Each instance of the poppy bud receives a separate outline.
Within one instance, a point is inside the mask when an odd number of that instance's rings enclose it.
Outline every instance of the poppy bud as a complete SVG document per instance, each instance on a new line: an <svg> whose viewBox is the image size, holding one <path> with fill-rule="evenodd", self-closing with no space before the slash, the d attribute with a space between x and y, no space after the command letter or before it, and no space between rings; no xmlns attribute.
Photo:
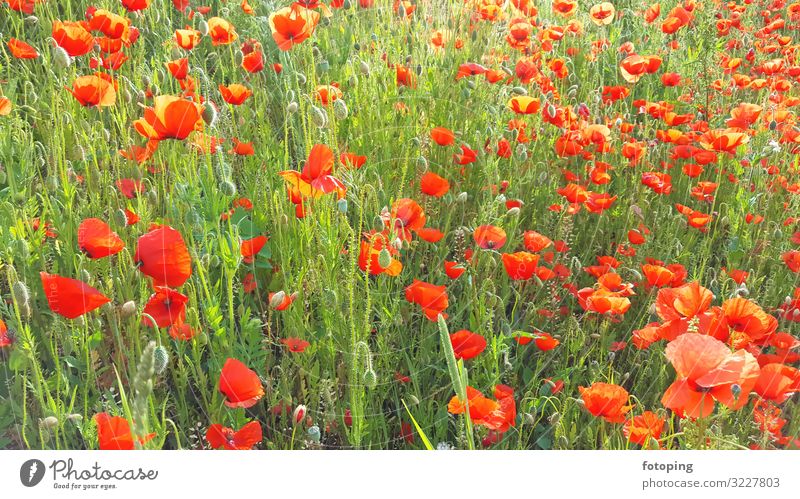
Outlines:
<svg viewBox="0 0 800 499"><path fill-rule="evenodd" d="M296 102L290 102L287 106L287 112L291 114L296 113L299 109L299 104Z"/></svg>
<svg viewBox="0 0 800 499"><path fill-rule="evenodd" d="M273 294L270 299L269 304L271 308L276 309L283 303L286 298L286 293L282 290Z"/></svg>
<svg viewBox="0 0 800 499"><path fill-rule="evenodd" d="M391 264L392 260L391 256L389 252L386 248L382 248L379 254L378 260L378 264L381 269L387 269Z"/></svg>
<svg viewBox="0 0 800 499"><path fill-rule="evenodd" d="M351 75L349 79L348 80L348 85L351 87L355 87L359 82L358 77L355 75Z"/></svg>
<svg viewBox="0 0 800 499"><path fill-rule="evenodd" d="M597 333L591 333L589 336L594 339L598 339L601 338L601 335Z"/></svg>
<svg viewBox="0 0 800 499"><path fill-rule="evenodd" d="M340 213L347 213L348 209L348 203L347 199L339 199L337 202L337 208Z"/></svg>
<svg viewBox="0 0 800 499"><path fill-rule="evenodd" d="M37 25L39 21L38 17L31 15L27 16L24 20L25 24L30 25L28 26L33 26Z"/></svg>
<svg viewBox="0 0 800 499"><path fill-rule="evenodd" d="M507 211L507 215L512 216L517 216L519 215L521 210L520 209L519 207L513 207Z"/></svg>
<svg viewBox="0 0 800 499"><path fill-rule="evenodd" d="M413 406L419 404L419 400L417 397L412 394L408 394L408 399L409 405Z"/></svg>
<svg viewBox="0 0 800 499"><path fill-rule="evenodd" d="M305 75L303 73L297 72L296 71L296 76L298 80L298 82L301 86L306 84L307 83L307 79Z"/></svg>
<svg viewBox="0 0 800 499"><path fill-rule="evenodd" d="M74 414L70 414L65 418L68 420L76 424L80 424L81 420L82 422L83 417L82 415L77 413L72 413Z"/></svg>
<svg viewBox="0 0 800 499"><path fill-rule="evenodd" d="M467 80L466 83L467 87L471 90L475 90L477 87L477 86L474 80Z"/></svg>
<svg viewBox="0 0 800 499"><path fill-rule="evenodd" d="M546 110L547 116L552 119L556 116L557 112L555 107L552 103L548 103Z"/></svg>
<svg viewBox="0 0 800 499"><path fill-rule="evenodd" d="M44 428L50 430L48 429L53 429L57 427L59 423L58 419L56 417L52 416L48 416L40 421L40 425Z"/></svg>
<svg viewBox="0 0 800 499"><path fill-rule="evenodd" d="M399 237L397 238L395 238L391 243L393 248L394 247L398 251L402 249L403 242L402 241Z"/></svg>
<svg viewBox="0 0 800 499"><path fill-rule="evenodd" d="M505 195L501 194L497 196L495 200L498 204L504 204L506 201L507 200Z"/></svg>
<svg viewBox="0 0 800 499"><path fill-rule="evenodd" d="M376 215L373 220L373 229L377 231L379 231L383 230L384 226L384 221L381 217Z"/></svg>
<svg viewBox="0 0 800 499"><path fill-rule="evenodd" d="M55 46L53 54L53 60L55 64L58 68L64 69L70 66L72 62L72 59L66 51L66 50L59 46Z"/></svg>
<svg viewBox="0 0 800 499"><path fill-rule="evenodd" d="M468 199L468 193L466 192L460 192L456 198L457 202L462 203L466 203L466 202Z"/></svg>
<svg viewBox="0 0 800 499"><path fill-rule="evenodd" d="M360 61L359 68L362 74L366 75L364 76L369 76L370 72L370 68L368 64L364 61Z"/></svg>
<svg viewBox="0 0 800 499"><path fill-rule="evenodd" d="M363 377L365 385L370 388L374 388L377 384L377 375L374 370L370 369L365 371Z"/></svg>
<svg viewBox="0 0 800 499"><path fill-rule="evenodd" d="M57 177L53 175L47 177L45 181L45 185L48 191L53 192L57 191L59 189L59 185L60 183L58 177Z"/></svg>
<svg viewBox="0 0 800 499"><path fill-rule="evenodd" d="M527 89L523 87L519 86L516 86L512 88L512 93L516 94L517 95L527 95L528 93Z"/></svg>
<svg viewBox="0 0 800 499"><path fill-rule="evenodd" d="M169 354L167 350L162 344L156 347L154 354L154 370L156 375L159 375L163 373L167 367L169 362Z"/></svg>
<svg viewBox="0 0 800 499"><path fill-rule="evenodd" d="M327 72L330 68L329 62L327 60L323 60L317 63L317 71L321 73Z"/></svg>
<svg viewBox="0 0 800 499"><path fill-rule="evenodd" d="M334 115L336 119L340 121L345 120L348 116L348 109L346 103L341 99L337 99L334 103Z"/></svg>
<svg viewBox="0 0 800 499"><path fill-rule="evenodd" d="M224 180L220 185L220 192L224 195L232 197L236 195L237 189L234 183L229 180Z"/></svg>
<svg viewBox="0 0 800 499"><path fill-rule="evenodd" d="M209 262L209 266L213 268L215 268L219 266L221 262L220 256L216 255L212 255L210 258Z"/></svg>
<svg viewBox="0 0 800 499"><path fill-rule="evenodd" d="M324 111L317 107L312 105L310 112L311 121L319 128L323 128L327 127L328 121L327 115Z"/></svg>
<svg viewBox="0 0 800 499"><path fill-rule="evenodd" d="M241 66L243 62L244 58L244 54L240 50L236 50L234 54L234 61L236 65L237 66Z"/></svg>
<svg viewBox="0 0 800 499"><path fill-rule="evenodd" d="M306 406L301 404L296 407L293 412L293 424L296 425L300 424L305 417L307 410Z"/></svg>
<svg viewBox="0 0 800 499"><path fill-rule="evenodd" d="M559 412L555 412L549 416L548 421L550 425L557 425L561 418L561 416Z"/></svg>
<svg viewBox="0 0 800 499"><path fill-rule="evenodd" d="M216 120L218 115L215 107L211 103L207 103L202 110L202 118L205 123L209 126L213 126Z"/></svg>
<svg viewBox="0 0 800 499"><path fill-rule="evenodd" d="M197 31L199 31L202 37L203 36L207 36L209 32L209 27L208 23L204 20L199 23Z"/></svg>

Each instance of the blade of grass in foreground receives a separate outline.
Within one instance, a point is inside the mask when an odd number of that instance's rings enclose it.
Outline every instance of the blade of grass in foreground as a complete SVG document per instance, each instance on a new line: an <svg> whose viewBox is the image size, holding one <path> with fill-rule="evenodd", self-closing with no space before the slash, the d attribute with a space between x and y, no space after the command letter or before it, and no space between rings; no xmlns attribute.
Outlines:
<svg viewBox="0 0 800 499"><path fill-rule="evenodd" d="M404 400L402 402L415 428L427 450L434 450L434 449L430 441L412 414Z"/></svg>
<svg viewBox="0 0 800 499"><path fill-rule="evenodd" d="M440 336L440 341L447 361L449 373L454 390L460 400L464 402L466 409L465 413L468 448L473 451L475 447L472 432L472 427L470 415L469 402L467 396L466 386L467 372L463 365L456 361L454 351L449 336L449 331L446 323L441 313L438 317L438 325Z"/></svg>

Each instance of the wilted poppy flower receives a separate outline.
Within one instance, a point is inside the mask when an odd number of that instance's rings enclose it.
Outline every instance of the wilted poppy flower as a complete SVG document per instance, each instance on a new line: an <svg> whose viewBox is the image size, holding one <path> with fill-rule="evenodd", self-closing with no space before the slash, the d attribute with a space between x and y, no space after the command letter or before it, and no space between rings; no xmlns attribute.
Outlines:
<svg viewBox="0 0 800 499"><path fill-rule="evenodd" d="M191 257L180 233L172 227L166 226L155 226L152 230L138 239L134 260L140 271L153 279L154 285L176 288L184 284L192 274L191 263Z"/></svg>
<svg viewBox="0 0 800 499"><path fill-rule="evenodd" d="M120 238L106 223L101 220L94 218L89 218L82 221L78 228L78 247L91 258L95 259L105 257L119 253L126 246Z"/></svg>
<svg viewBox="0 0 800 499"><path fill-rule="evenodd" d="M407 301L420 305L426 317L432 321L436 321L440 314L447 319L447 314L443 312L448 306L448 296L445 286L438 286L422 281L414 279L413 283L405 289L405 297Z"/></svg>
<svg viewBox="0 0 800 499"><path fill-rule="evenodd" d="M270 15L269 22L273 38L281 51L285 51L290 50L293 46L301 43L312 35L320 19L320 14L314 10L308 9L298 3L294 3L289 7L285 7Z"/></svg>
<svg viewBox="0 0 800 499"><path fill-rule="evenodd" d="M502 228L491 225L484 225L477 227L473 233L473 238L477 245L484 249L489 249L498 250L503 247L506 241L507 237L505 232Z"/></svg>
<svg viewBox="0 0 800 499"><path fill-rule="evenodd" d="M595 382L589 388L579 387L580 394L587 410L595 417L602 417L607 421L613 423L622 423L625 419L625 415L633 407L628 404L629 394L624 388L618 385L599 382Z"/></svg>
<svg viewBox="0 0 800 499"><path fill-rule="evenodd" d="M225 427L220 424L212 424L207 430L205 437L210 446L215 449L236 450L250 450L263 439L261 424L257 421L251 421L243 426L240 430L235 431L231 428Z"/></svg>
<svg viewBox="0 0 800 499"><path fill-rule="evenodd" d="M242 407L243 408L248 408L254 405L262 398L265 393L260 379L256 373L248 368L239 360L232 358L227 358L220 375L219 386L219 390L226 398L225 405L232 408Z"/></svg>
<svg viewBox="0 0 800 499"><path fill-rule="evenodd" d="M111 416L104 412L95 415L93 419L97 427L98 439L98 443L100 450L132 450L135 448L134 441L134 436L131 431L129 423L126 418L118 416ZM155 437L155 432L138 438L139 443L143 444Z"/></svg>
<svg viewBox="0 0 800 499"><path fill-rule="evenodd" d="M223 85L219 85L219 91L226 103L237 106L242 104L252 95L252 91L243 85L239 84L232 84L227 86Z"/></svg>
<svg viewBox="0 0 800 499"><path fill-rule="evenodd" d="M159 140L172 139L183 140L194 130L202 128L201 110L196 103L174 96L159 96L154 98L154 106L145 108L143 118L134 121L134 127L139 134L146 138L153 140Z"/></svg>
<svg viewBox="0 0 800 499"><path fill-rule="evenodd" d="M92 287L81 281L44 272L40 272L41 280L48 303L52 311L69 319L74 319L100 307L111 300Z"/></svg>
<svg viewBox="0 0 800 499"><path fill-rule="evenodd" d="M143 323L148 326L152 327L156 326L163 328L182 323L185 318L185 306L188 301L188 297L179 292L166 287L155 287L155 292L150 297L143 310Z"/></svg>
<svg viewBox="0 0 800 499"><path fill-rule="evenodd" d="M450 339L455 355L457 359L469 360L477 356L484 351L487 345L487 340L480 335L467 330L460 330L450 335Z"/></svg>
<svg viewBox="0 0 800 499"><path fill-rule="evenodd" d="M281 343L285 345L290 352L298 353L302 353L310 344L309 342L298 338L289 338L281 339Z"/></svg>
<svg viewBox="0 0 800 499"><path fill-rule="evenodd" d="M650 411L646 411L639 415L625 421L623 432L627 439L632 443L643 446L647 445L649 440L653 439L657 441L660 437L665 422L664 418L660 417L656 414Z"/></svg>

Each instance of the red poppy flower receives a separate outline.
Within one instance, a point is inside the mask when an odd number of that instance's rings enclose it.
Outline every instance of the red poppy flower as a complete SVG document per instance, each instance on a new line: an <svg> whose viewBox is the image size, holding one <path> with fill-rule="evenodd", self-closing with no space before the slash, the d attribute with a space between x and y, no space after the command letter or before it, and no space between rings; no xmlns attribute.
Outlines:
<svg viewBox="0 0 800 499"><path fill-rule="evenodd" d="M10 38L7 43L12 56L19 59L34 59L38 57L38 51L30 45L22 41L15 38Z"/></svg>
<svg viewBox="0 0 800 499"><path fill-rule="evenodd" d="M140 271L153 279L154 285L177 288L184 284L192 274L191 263L191 257L180 233L171 227L167 226L155 226L152 230L138 239L134 260Z"/></svg>
<svg viewBox="0 0 800 499"><path fill-rule="evenodd" d="M243 240L240 245L240 252L243 258L243 261L248 264L253 262L255 257L263 248L268 241L267 237L263 235L246 240Z"/></svg>
<svg viewBox="0 0 800 499"><path fill-rule="evenodd" d="M272 36L280 50L285 51L290 50L293 46L301 43L310 37L314 32L320 18L320 14L314 10L308 9L297 3L293 3L290 7L285 7L270 15L269 20L269 25L272 32Z"/></svg>
<svg viewBox="0 0 800 499"><path fill-rule="evenodd" d="M448 296L445 286L438 286L422 281L414 279L413 283L405 289L405 297L407 301L420 305L426 317L432 321L436 321L440 314L447 319L447 314L443 312L448 306Z"/></svg>
<svg viewBox="0 0 800 499"><path fill-rule="evenodd" d="M82 221L78 228L78 247L92 259L101 258L116 254L123 250L125 245L119 236L104 222L96 218L89 218Z"/></svg>
<svg viewBox="0 0 800 499"><path fill-rule="evenodd" d="M109 79L96 75L78 77L73 83L72 88L66 88L82 106L89 107L102 107L113 106L116 101L116 91L113 83Z"/></svg>
<svg viewBox="0 0 800 499"><path fill-rule="evenodd" d="M661 435L665 421L663 418L654 413L646 410L642 414L627 420L623 428L623 433L630 442L643 446L647 445L648 441L651 439L658 441Z"/></svg>
<svg viewBox="0 0 800 499"><path fill-rule="evenodd" d="M14 340L13 335L10 335L7 327L4 321L0 318L0 348L8 347L12 344Z"/></svg>
<svg viewBox="0 0 800 499"><path fill-rule="evenodd" d="M238 39L238 36L232 23L220 17L212 17L207 20L208 28L208 34L212 41L212 45L216 46L223 45L228 45Z"/></svg>
<svg viewBox="0 0 800 499"><path fill-rule="evenodd" d="M243 408L248 408L254 405L262 398L265 393L260 379L256 373L248 368L241 362L233 358L227 358L220 375L219 388L220 392L226 397L225 405L232 408L242 407Z"/></svg>
<svg viewBox="0 0 800 499"><path fill-rule="evenodd" d="M740 350L732 353L726 344L711 336L694 333L684 333L668 344L665 351L666 356L676 370L677 378L667 389L662 398L662 404L683 417L695 418L708 416L713 412L715 399L732 409L739 409L745 404L758 379L760 371L757 361L748 351ZM734 391L734 384L738 388Z"/></svg>
<svg viewBox="0 0 800 499"><path fill-rule="evenodd" d="M76 57L89 53L92 49L95 43L95 39L88 29L88 24L84 22L64 22L54 19L52 27L52 36L56 43L67 52L69 56Z"/></svg>
<svg viewBox="0 0 800 499"><path fill-rule="evenodd" d="M455 138L455 134L450 130L444 127L436 127L431 130L430 135L435 143L441 146L448 146L453 144Z"/></svg>
<svg viewBox="0 0 800 499"><path fill-rule="evenodd" d="M224 101L229 104L237 106L242 104L252 95L252 91L243 85L239 84L233 84L226 86L220 84L218 87Z"/></svg>
<svg viewBox="0 0 800 499"><path fill-rule="evenodd" d="M280 172L280 174L291 188L296 189L301 197L318 197L331 192L337 192L341 198L345 194L346 188L343 183L332 175L334 164L334 154L326 145L317 144L312 147L307 160L301 172L290 170Z"/></svg>
<svg viewBox="0 0 800 499"><path fill-rule="evenodd" d="M435 197L441 197L449 191L450 187L448 180L432 172L426 172L422 177L420 181L420 190L425 194Z"/></svg>
<svg viewBox="0 0 800 499"><path fill-rule="evenodd" d="M134 121L133 126L139 134L148 139L157 140L173 139L184 140L193 130L202 129L201 111L199 106L193 102L180 97L167 95L155 97L154 106L145 108L143 118Z"/></svg>
<svg viewBox="0 0 800 499"><path fill-rule="evenodd" d="M310 344L309 342L298 338L289 338L281 339L281 343L282 343L287 347L290 352L298 353L302 353Z"/></svg>
<svg viewBox="0 0 800 499"><path fill-rule="evenodd" d="M188 297L179 292L166 287L155 287L155 293L151 295L143 310L143 323L148 326L152 327L157 326L163 328L182 323L185 318L185 306L188 301Z"/></svg>
<svg viewBox="0 0 800 499"><path fill-rule="evenodd" d="M98 442L100 450L132 450L135 448L134 441L134 436L132 433L127 419L119 416L111 416L104 412L95 415L93 419L97 427L98 438ZM155 437L155 433L151 433L139 439L139 443L143 444Z"/></svg>
<svg viewBox="0 0 800 499"><path fill-rule="evenodd" d="M474 241L483 249L491 249L498 250L504 246L507 238L505 231L501 228L491 225L482 225L475 229L473 236Z"/></svg>
<svg viewBox="0 0 800 499"><path fill-rule="evenodd" d="M469 360L477 356L484 351L487 345L487 340L480 335L467 330L460 330L450 335L450 339L455 355L457 359Z"/></svg>
<svg viewBox="0 0 800 499"><path fill-rule="evenodd" d="M231 428L225 427L220 424L212 424L207 430L205 437L210 446L215 449L236 450L250 450L257 444L263 440L261 424L257 421L251 421L243 426L240 430L235 431Z"/></svg>
<svg viewBox="0 0 800 499"><path fill-rule="evenodd" d="M52 311L69 319L73 319L83 315L111 301L97 290L81 281L43 272L39 272L48 303Z"/></svg>
<svg viewBox="0 0 800 499"><path fill-rule="evenodd" d="M522 251L513 253L504 253L502 256L502 261L506 272L512 280L526 280L531 278L536 271L540 256L527 252Z"/></svg>
<svg viewBox="0 0 800 499"><path fill-rule="evenodd" d="M625 414L633 407L628 404L629 394L623 387L613 384L599 382L595 382L589 388L579 387L580 394L587 410L594 416L603 418L607 421L613 423L622 423L625 419Z"/></svg>

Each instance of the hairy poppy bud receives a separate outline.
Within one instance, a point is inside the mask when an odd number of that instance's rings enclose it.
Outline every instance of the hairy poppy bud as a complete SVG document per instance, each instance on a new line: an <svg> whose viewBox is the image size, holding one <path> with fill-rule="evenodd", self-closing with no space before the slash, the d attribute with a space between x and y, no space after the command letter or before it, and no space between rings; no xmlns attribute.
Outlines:
<svg viewBox="0 0 800 499"><path fill-rule="evenodd" d="M220 185L220 191L223 195L230 196L235 196L237 192L237 189L234 183L229 180L224 180Z"/></svg>
<svg viewBox="0 0 800 499"><path fill-rule="evenodd" d="M155 348L154 355L154 370L156 375L159 375L163 373L168 365L169 361L169 354L167 350L163 345L160 345Z"/></svg>
<svg viewBox="0 0 800 499"><path fill-rule="evenodd" d="M215 107L211 103L207 103L204 107L203 105L202 113L201 115L204 122L209 126L213 126L216 121L218 115Z"/></svg>
<svg viewBox="0 0 800 499"><path fill-rule="evenodd" d="M323 60L317 63L317 71L321 73L323 73L329 71L330 67L330 65L328 61L327 60Z"/></svg>
<svg viewBox="0 0 800 499"><path fill-rule="evenodd" d="M53 416L49 416L41 420L40 425L44 428L48 429L53 429L57 427L59 423L58 418L57 418Z"/></svg>
<svg viewBox="0 0 800 499"><path fill-rule="evenodd" d="M337 99L334 103L334 115L336 119L340 121L345 120L348 116L349 112L346 103L341 99Z"/></svg>
<svg viewBox="0 0 800 499"><path fill-rule="evenodd" d="M468 199L468 193L466 192L462 192L457 195L456 200L460 203L466 203L466 202Z"/></svg>
<svg viewBox="0 0 800 499"><path fill-rule="evenodd" d="M208 23L204 20L199 23L197 31L199 31L202 37L203 36L207 36L209 32L209 27Z"/></svg>
<svg viewBox="0 0 800 499"><path fill-rule="evenodd" d="M359 68L362 74L366 76L369 76L370 72L370 68L368 64L364 61L360 61L359 66Z"/></svg>
<svg viewBox="0 0 800 499"><path fill-rule="evenodd" d="M419 156L416 161L417 169L418 173L423 173L427 172L428 168L428 162L426 158L422 156Z"/></svg>
<svg viewBox="0 0 800 499"><path fill-rule="evenodd" d="M56 46L53 50L53 59L55 66L59 68L64 69L70 66L72 62L72 59L66 51L66 50L59 46Z"/></svg>
<svg viewBox="0 0 800 499"><path fill-rule="evenodd" d="M72 413L67 416L66 419L76 424L80 424L81 420L82 421L83 417L81 414L77 413Z"/></svg>
<svg viewBox="0 0 800 499"><path fill-rule="evenodd" d="M520 208L515 206L516 207L513 207L507 211L507 215L512 216L518 216L520 213Z"/></svg>
<svg viewBox="0 0 800 499"><path fill-rule="evenodd" d="M366 386L372 389L377 385L377 375L373 369L369 369L364 372L363 378Z"/></svg>
<svg viewBox="0 0 800 499"><path fill-rule="evenodd" d="M299 109L299 104L296 102L290 102L287 106L287 112L291 114L296 113Z"/></svg>
<svg viewBox="0 0 800 499"><path fill-rule="evenodd" d="M317 128L324 128L327 126L328 122L327 114L319 108L315 106L311 106L310 114L311 120Z"/></svg>
<svg viewBox="0 0 800 499"><path fill-rule="evenodd" d="M419 404L420 402L418 398L412 394L410 394L406 397L408 398L409 405L414 406Z"/></svg>
<svg viewBox="0 0 800 499"><path fill-rule="evenodd" d="M385 247L379 253L378 264L381 269L387 269L391 264L392 259L389 252Z"/></svg>
<svg viewBox="0 0 800 499"><path fill-rule="evenodd" d="M351 75L349 79L348 80L348 85L351 87L355 87L359 82L358 77L355 75Z"/></svg>
<svg viewBox="0 0 800 499"><path fill-rule="evenodd" d="M244 54L240 50L236 50L234 54L234 61L236 65L237 66L241 66L243 62L244 58Z"/></svg>
<svg viewBox="0 0 800 499"><path fill-rule="evenodd" d="M307 83L307 79L305 75L303 73L297 72L296 71L296 76L298 80L298 82L301 86L306 84Z"/></svg>
<svg viewBox="0 0 800 499"><path fill-rule="evenodd" d="M523 87L519 86L516 86L512 88L512 93L516 94L517 95L527 95L528 93L527 89Z"/></svg>
<svg viewBox="0 0 800 499"><path fill-rule="evenodd" d="M122 318L128 318L133 316L136 312L137 307L135 301L129 300L122 305L120 309L120 314Z"/></svg>
<svg viewBox="0 0 800 499"><path fill-rule="evenodd" d="M29 15L31 16L27 16L24 20L25 24L30 25L28 26L33 26L37 25L39 22L39 18L33 15Z"/></svg>

